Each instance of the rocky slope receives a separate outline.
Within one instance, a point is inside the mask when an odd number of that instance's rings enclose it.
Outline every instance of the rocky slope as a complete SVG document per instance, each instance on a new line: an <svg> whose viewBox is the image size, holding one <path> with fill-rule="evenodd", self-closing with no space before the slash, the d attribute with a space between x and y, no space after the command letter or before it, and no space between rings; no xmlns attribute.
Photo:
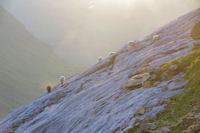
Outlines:
<svg viewBox="0 0 200 133"><path fill-rule="evenodd" d="M56 84L59 77L59 75L64 75L68 76L73 74L78 70L74 66L67 63L55 55L49 46L44 43L36 38L30 33L26 29L23 24L20 23L15 17L11 15L5 10L0 6L0 67L0 118L4 117L12 110L20 106L28 103L42 95L40 94L45 92L45 86L49 83Z"/></svg>
<svg viewBox="0 0 200 133"><path fill-rule="evenodd" d="M0 122L0 132L2 133L14 131L17 133L42 133L46 132L57 133L57 132L64 133L68 132L77 133L88 133L123 132L132 127L133 123L138 119L145 119L148 117L154 117L166 107L169 97L179 93L187 93L182 87L187 84L187 81L184 77L184 72L175 72L179 67L175 64L168 66L163 64L190 53L194 47L195 40L191 37L191 32L196 23L200 22L200 9L197 10L183 16L163 27L154 33L148 36L143 40L136 42L130 42L114 54L103 60L86 71L80 74L74 76L66 80L64 88L59 85L55 86L52 93L43 95L43 96L32 103L21 107L15 110L2 120Z"/></svg>

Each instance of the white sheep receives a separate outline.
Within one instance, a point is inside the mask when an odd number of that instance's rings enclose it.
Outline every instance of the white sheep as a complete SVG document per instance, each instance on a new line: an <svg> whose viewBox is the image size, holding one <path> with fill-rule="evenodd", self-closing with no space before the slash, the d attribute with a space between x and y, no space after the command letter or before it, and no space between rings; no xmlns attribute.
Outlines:
<svg viewBox="0 0 200 133"><path fill-rule="evenodd" d="M117 53L115 52L110 52L109 55L111 56Z"/></svg>
<svg viewBox="0 0 200 133"><path fill-rule="evenodd" d="M99 57L98 58L98 62L101 62L103 59L103 57L101 56Z"/></svg>
<svg viewBox="0 0 200 133"><path fill-rule="evenodd" d="M128 43L128 46L133 47L137 46L138 42L137 40L133 41L129 41Z"/></svg>
<svg viewBox="0 0 200 133"><path fill-rule="evenodd" d="M133 45L137 42L135 41L130 41L129 40L128 45Z"/></svg>
<svg viewBox="0 0 200 133"><path fill-rule="evenodd" d="M60 81L61 85L64 85L65 77L66 76L60 76Z"/></svg>
<svg viewBox="0 0 200 133"><path fill-rule="evenodd" d="M158 35L154 35L153 37L153 41L156 41L160 39L160 36Z"/></svg>

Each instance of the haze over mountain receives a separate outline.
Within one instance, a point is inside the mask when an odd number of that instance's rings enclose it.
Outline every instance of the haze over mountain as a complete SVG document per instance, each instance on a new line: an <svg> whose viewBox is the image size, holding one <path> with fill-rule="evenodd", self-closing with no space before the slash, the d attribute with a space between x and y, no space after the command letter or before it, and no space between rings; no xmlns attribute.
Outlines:
<svg viewBox="0 0 200 133"><path fill-rule="evenodd" d="M198 133L200 129L200 68L200 8L185 15L178 18L164 26L140 41L127 44L116 52L112 54L107 58L99 62L84 72L73 76L65 81L63 86L57 85L53 88L51 93L46 93L41 97L29 104L18 108L14 110L6 117L0 121L0 133L83 133L141 133L145 132L158 133Z"/></svg>
<svg viewBox="0 0 200 133"><path fill-rule="evenodd" d="M63 60L56 56L50 47L41 41L37 39L31 34L27 31L23 24L22 24L0 6L0 118L6 115L13 109L21 105L25 104L42 95L45 91L45 86L49 83L56 84L59 77L61 75L69 76L75 73L78 69L72 65L68 64Z"/></svg>
<svg viewBox="0 0 200 133"><path fill-rule="evenodd" d="M18 18L33 34L49 44L51 44L58 55L75 64L87 65L94 64L98 56L107 56L110 51L115 51L120 47L130 40L140 39L149 34L161 26L169 22L179 16L200 6L200 0L127 0L61 0L57 1L49 0L1 0L0 2L4 7Z"/></svg>

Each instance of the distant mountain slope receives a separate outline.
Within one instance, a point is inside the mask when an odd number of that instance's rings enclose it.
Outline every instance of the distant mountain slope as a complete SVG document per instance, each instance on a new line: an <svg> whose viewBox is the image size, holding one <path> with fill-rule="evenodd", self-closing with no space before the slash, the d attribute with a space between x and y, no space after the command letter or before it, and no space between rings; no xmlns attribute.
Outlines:
<svg viewBox="0 0 200 133"><path fill-rule="evenodd" d="M73 65L67 64L62 60L56 56L55 56L53 52L47 45L33 37L25 28L22 24L17 21L13 16L8 13L2 8L0 6L0 117L2 117L9 113L13 109L21 105L31 101L37 97L38 97L45 91L43 87L48 83L52 83L55 84L57 79L58 79L59 75L64 75L68 76L75 73L77 70Z"/></svg>

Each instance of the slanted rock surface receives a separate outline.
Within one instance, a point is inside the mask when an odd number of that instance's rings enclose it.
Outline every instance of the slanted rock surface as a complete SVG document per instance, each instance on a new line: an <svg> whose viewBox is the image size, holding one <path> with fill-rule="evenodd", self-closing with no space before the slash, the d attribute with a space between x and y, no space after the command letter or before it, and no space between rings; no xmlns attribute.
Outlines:
<svg viewBox="0 0 200 133"><path fill-rule="evenodd" d="M131 88L132 89L141 85L147 80L150 78L150 74L149 73L146 73L142 74L136 75L132 77L126 82L125 81L124 88L130 89Z"/></svg>
<svg viewBox="0 0 200 133"><path fill-rule="evenodd" d="M147 70L159 70L160 66L176 58L181 57L189 53L193 48L193 40L190 35L193 26L200 21L200 9L197 10L178 18L178 19L163 27L154 33L148 36L143 40L136 42L139 44L135 47L131 47L127 44L113 55L106 58L83 73L76 75L66 80L63 87L59 85L55 86L50 94L45 94L40 98L29 104L16 109L6 117L0 121L0 133L5 133L9 131L15 131L15 133L96 133L100 133L123 132L132 127L133 123L137 120L141 120L150 117L154 117L165 108L167 99L175 94L184 92L184 89L174 89L188 83L183 79L184 74L180 73L171 76L171 78L157 77L159 75L165 75L163 74L151 75L152 86L147 87L140 86L136 89L130 90L123 88L126 82L134 79L133 75L137 75ZM136 115L139 108L145 108L145 112L140 115ZM154 35L159 35L160 39L152 43L151 41ZM149 80L149 76L145 76L145 78L139 81ZM164 86L169 87L165 91L161 90Z"/></svg>

